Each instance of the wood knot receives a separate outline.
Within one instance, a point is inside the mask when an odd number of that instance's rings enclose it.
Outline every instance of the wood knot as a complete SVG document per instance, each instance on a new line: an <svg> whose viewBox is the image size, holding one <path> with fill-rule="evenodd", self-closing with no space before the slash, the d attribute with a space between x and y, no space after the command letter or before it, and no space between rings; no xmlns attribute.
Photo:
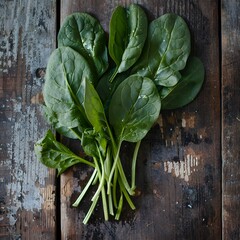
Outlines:
<svg viewBox="0 0 240 240"><path fill-rule="evenodd" d="M46 73L46 68L38 68L35 73L37 78L44 78L44 77Z"/></svg>

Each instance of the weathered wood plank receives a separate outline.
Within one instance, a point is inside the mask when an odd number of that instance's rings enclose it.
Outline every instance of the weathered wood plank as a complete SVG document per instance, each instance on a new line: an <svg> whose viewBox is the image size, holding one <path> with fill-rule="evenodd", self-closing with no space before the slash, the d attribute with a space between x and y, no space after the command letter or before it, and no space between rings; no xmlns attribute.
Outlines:
<svg viewBox="0 0 240 240"><path fill-rule="evenodd" d="M40 93L42 89L43 78L37 77L35 73L37 69L46 66L47 59L55 45L56 5L55 1L31 1L24 0L20 1L1 1L0 6L0 123L1 127L0 142L0 239L55 239L55 171L49 170L37 161L33 151L34 142L41 137L48 126L44 123L38 102L42 99Z"/></svg>
<svg viewBox="0 0 240 240"><path fill-rule="evenodd" d="M206 70L206 82L197 100L185 108L172 112L163 112L158 123L143 142L138 161L137 183L141 196L133 198L138 210L132 212L127 207L120 222L111 221L104 222L100 210L93 217L87 226L81 223L87 210L87 200L77 209L73 209L71 205L82 187L87 176L87 170L76 167L64 174L61 178L61 227L63 239L202 239L221 239L221 191L220 180L221 174L220 159L220 96L219 73L218 2L210 0L204 1L191 0L173 1L146 1L136 1L145 8L150 20L167 12L174 12L184 17L190 26L193 39L193 52L203 60ZM71 1L61 0L61 17L62 21L69 13L80 11L89 12L98 18L107 32L111 13L118 4L128 5L130 1L95 0L91 1ZM126 152L130 151L128 146Z"/></svg>
<svg viewBox="0 0 240 240"><path fill-rule="evenodd" d="M240 239L240 164L239 166L240 158L240 149L239 145L240 141L240 83L239 79L240 71L240 21L239 17L240 7L240 2L236 0L232 1L223 0L221 8L222 20L222 148L223 170L223 187L222 191L223 193L223 239Z"/></svg>

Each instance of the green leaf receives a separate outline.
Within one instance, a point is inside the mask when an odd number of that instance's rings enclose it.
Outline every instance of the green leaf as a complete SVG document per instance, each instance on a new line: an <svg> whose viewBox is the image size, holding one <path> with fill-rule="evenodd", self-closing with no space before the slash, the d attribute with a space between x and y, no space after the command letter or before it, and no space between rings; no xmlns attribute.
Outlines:
<svg viewBox="0 0 240 240"><path fill-rule="evenodd" d="M98 21L87 13L73 13L66 18L63 23L58 34L58 46L68 46L72 48L78 52L86 58L88 62L93 63L98 76L101 76L106 70L108 66L108 60L106 42L106 38L105 33L102 27Z"/></svg>
<svg viewBox="0 0 240 240"><path fill-rule="evenodd" d="M102 134L102 136L108 136L108 131L109 129L103 106L100 98L97 92L92 84L88 81L84 81L85 87L85 92L83 105L88 119L91 124L96 132Z"/></svg>
<svg viewBox="0 0 240 240"><path fill-rule="evenodd" d="M110 22L109 47L109 53L112 58L116 64L118 73L123 72L129 69L137 60L141 54L147 35L147 18L142 8L135 4L131 4L128 9L123 8L125 7L118 6L113 13Z"/></svg>
<svg viewBox="0 0 240 240"><path fill-rule="evenodd" d="M168 89L164 88L161 90L160 95L162 95L162 109L173 109L181 107L189 103L196 97L200 90L202 86L204 79L204 67L201 61L196 57L190 57L188 61L185 69L181 72L182 76L182 77L178 83L178 84L173 87Z"/></svg>
<svg viewBox="0 0 240 240"><path fill-rule="evenodd" d="M118 138L120 142L124 140L131 142L138 142L145 136L159 116L161 104L159 95L156 87L153 81L148 78L136 75L132 75L122 82L118 87L113 95L110 103L109 112L109 118L110 124L114 127L115 134Z"/></svg>
<svg viewBox="0 0 240 240"><path fill-rule="evenodd" d="M81 139L81 131L79 131L78 127L72 128L67 127L62 125L61 124L58 119L57 114L53 112L50 108L48 108L45 106L43 106L44 112L45 117L50 124L51 122L51 124L57 132L69 138L74 139L79 139L79 136Z"/></svg>
<svg viewBox="0 0 240 240"><path fill-rule="evenodd" d="M83 132L86 127L87 129L90 125L85 114L85 111L82 105L84 98L84 87L82 83L85 79L91 80L95 78L91 70L87 61L78 53L72 49L68 47L60 47L54 51L50 57L47 68L46 75L46 79L43 91L44 100L48 110L47 112L48 118L50 122L59 127L65 127L64 133L68 129L78 128L80 132Z"/></svg>
<svg viewBox="0 0 240 240"><path fill-rule="evenodd" d="M36 142L34 147L35 153L38 159L39 160L46 166L52 168L54 168L58 170L58 176L70 167L78 163L84 163L94 167L94 164L84 159L83 159L76 155L72 152L66 147L62 144L57 141L56 141L55 137L50 130L49 130L44 137L37 142Z"/></svg>
<svg viewBox="0 0 240 240"><path fill-rule="evenodd" d="M148 77L154 80L157 85L165 86L170 87L175 85L179 80L181 76L179 72L181 70L185 67L188 56L189 56L191 44L190 41L190 33L187 25L183 19L179 16L174 14L166 14L151 22L149 26L148 35L145 46L143 50L143 53L136 64L136 65L132 71L132 73L137 73L142 76Z"/></svg>
<svg viewBox="0 0 240 240"><path fill-rule="evenodd" d="M85 153L89 156L95 157L97 158L99 157L98 152L96 141L95 137L96 137L94 132L91 128L90 130L85 130L83 134L82 135L81 141L81 145Z"/></svg>
<svg viewBox="0 0 240 240"><path fill-rule="evenodd" d="M119 84L129 76L129 75L128 71L117 75L114 79L114 81L110 81L111 78L115 70L115 68L113 68L106 72L103 76L99 81L98 85L97 85L96 89L101 99L105 109L105 113L108 110L109 104L110 101L112 96Z"/></svg>

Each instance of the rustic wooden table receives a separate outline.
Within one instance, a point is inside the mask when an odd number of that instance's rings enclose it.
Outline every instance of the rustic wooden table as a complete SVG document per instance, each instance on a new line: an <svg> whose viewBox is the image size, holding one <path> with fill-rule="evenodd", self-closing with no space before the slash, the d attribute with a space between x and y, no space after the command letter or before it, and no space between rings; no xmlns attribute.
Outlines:
<svg viewBox="0 0 240 240"><path fill-rule="evenodd" d="M48 169L37 161L33 151L33 146L36 140L43 136L49 127L43 118L41 112L41 92L44 81L44 69L50 54L56 46L56 33L63 19L69 14L76 11L88 12L96 16L107 32L110 17L113 10L119 4L126 5L132 1L94 0L63 0L59 1L53 0L20 1L2 0L0 4L0 121L1 125L0 140L0 239L65 239L135 239L160 240L181 239L229 239L236 240L240 239L240 79L240 1L236 0L142 0L136 1L144 7L150 20L168 12L174 12L182 16L189 25L193 41L193 53L202 59L206 70L206 76L203 88L197 99L188 106L176 111L162 112L158 123L143 142L137 168L137 186L141 192L141 196L133 198L138 210L132 212L126 208L121 221L104 222L101 215L98 211L86 226L81 223L86 210L87 200L79 209L72 208L71 204L77 196L88 171L75 166L57 179L55 171ZM64 140L68 144L73 146L77 144Z"/></svg>

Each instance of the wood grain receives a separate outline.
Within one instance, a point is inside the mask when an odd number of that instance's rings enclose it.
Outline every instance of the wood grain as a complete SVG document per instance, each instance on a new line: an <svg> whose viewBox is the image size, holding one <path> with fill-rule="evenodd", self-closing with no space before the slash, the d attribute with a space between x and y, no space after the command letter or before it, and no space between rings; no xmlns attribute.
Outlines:
<svg viewBox="0 0 240 240"><path fill-rule="evenodd" d="M239 145L240 141L240 85L239 77L240 73L240 23L239 19L240 3L239 1L222 1L222 27L222 97L222 149L223 171L223 190L223 239L240 239L240 167L239 163L240 159L240 149Z"/></svg>
<svg viewBox="0 0 240 240"><path fill-rule="evenodd" d="M73 209L71 205L88 177L89 170L76 167L69 171L61 177L61 229L62 239L179 239L221 239L221 186L220 117L220 84L219 51L219 34L218 1L209 0L205 1L189 0L154 1L142 0L137 2L145 9L150 20L168 12L174 12L182 16L188 23L191 31L193 42L193 53L202 59L206 70L205 84L196 101L186 107L176 111L163 112L160 117L158 123L143 142L138 160L137 185L141 194L133 199L137 207L136 212L126 208L120 222L112 221L104 222L100 208L94 215L88 225L83 225L82 221L87 209L89 198L77 209ZM112 11L118 5L128 5L130 1L95 0L91 1L71 1L61 0L61 17L62 21L69 13L79 11L88 12L98 18L106 31L108 31L108 25ZM124 149L126 161L129 156L131 146L126 145Z"/></svg>
<svg viewBox="0 0 240 240"><path fill-rule="evenodd" d="M36 140L43 136L44 132L48 127L43 118L40 109L41 94L43 79L41 76L36 77L36 69L45 67L51 51L55 46L56 4L54 0L50 1L31 1L24 0L20 1L1 1L0 6L0 117L1 130L0 139L0 239L55 239L55 218L56 214L55 203L55 171L49 170L38 162L34 154L33 147Z"/></svg>

